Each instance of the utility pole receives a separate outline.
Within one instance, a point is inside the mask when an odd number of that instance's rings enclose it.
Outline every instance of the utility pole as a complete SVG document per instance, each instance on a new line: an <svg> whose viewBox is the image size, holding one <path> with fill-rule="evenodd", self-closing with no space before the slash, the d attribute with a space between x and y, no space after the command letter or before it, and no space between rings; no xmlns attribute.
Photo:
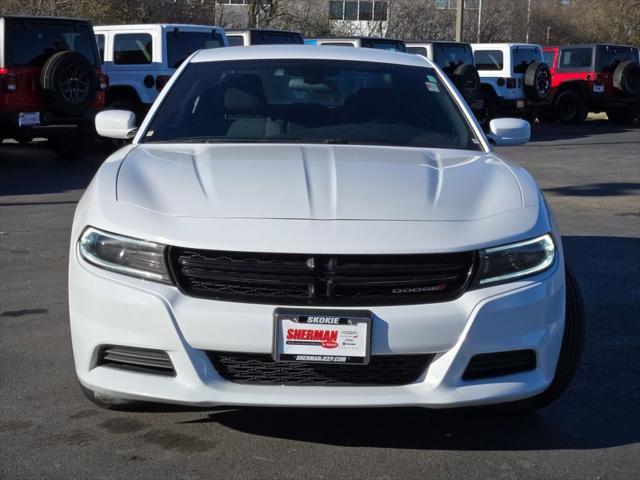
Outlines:
<svg viewBox="0 0 640 480"><path fill-rule="evenodd" d="M529 36L530 24L531 4L531 0L527 0L527 6L526 27L526 34L525 43L529 44Z"/></svg>
<svg viewBox="0 0 640 480"><path fill-rule="evenodd" d="M457 0L456 17L456 42L462 42L463 32L463 28L464 6L464 0Z"/></svg>
<svg viewBox="0 0 640 480"><path fill-rule="evenodd" d="M477 43L481 43L481 27L482 9L482 5L483 1L479 0L478 9L477 33Z"/></svg>

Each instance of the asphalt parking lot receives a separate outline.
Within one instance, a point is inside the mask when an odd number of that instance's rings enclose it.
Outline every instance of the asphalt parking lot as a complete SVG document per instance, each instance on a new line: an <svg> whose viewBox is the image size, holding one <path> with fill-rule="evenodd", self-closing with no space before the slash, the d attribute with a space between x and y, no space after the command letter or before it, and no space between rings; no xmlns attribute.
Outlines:
<svg viewBox="0 0 640 480"><path fill-rule="evenodd" d="M593 120L578 128L536 124L531 144L499 149L500 153L531 170L558 216L568 262L576 275L584 297L588 328L585 352L576 379L560 401L534 415L505 414L483 410L430 411L415 409L288 409L226 408L195 410L161 407L139 412L109 412L96 408L84 398L75 379L68 327L66 269L70 227L75 205L106 153L99 151L80 163L61 162L40 143L23 146L5 142L0 147L0 478L112 478L272 478L276 479L509 478L638 478L640 467L640 147L640 128L614 127L604 120Z"/></svg>

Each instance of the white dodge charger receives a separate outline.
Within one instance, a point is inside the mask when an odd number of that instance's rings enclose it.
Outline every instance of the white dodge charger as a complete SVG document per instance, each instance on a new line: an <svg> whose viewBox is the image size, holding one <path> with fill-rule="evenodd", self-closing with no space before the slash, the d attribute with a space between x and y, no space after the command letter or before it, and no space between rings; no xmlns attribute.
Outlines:
<svg viewBox="0 0 640 480"><path fill-rule="evenodd" d="M524 408L540 408L559 396L570 381L580 355L583 331L579 293L564 265L561 238L550 211L530 173L493 154L490 143L516 145L529 140L529 123L516 119L494 119L486 137L460 95L437 67L421 56L365 49L303 46L266 46L198 51L184 62L157 100L138 131L132 113L115 110L99 113L95 124L100 135L134 140L105 160L77 207L72 230L69 267L70 318L76 373L87 397L103 407L122 407L135 400L203 406L228 405L309 406L421 406L435 408L502 403Z"/></svg>

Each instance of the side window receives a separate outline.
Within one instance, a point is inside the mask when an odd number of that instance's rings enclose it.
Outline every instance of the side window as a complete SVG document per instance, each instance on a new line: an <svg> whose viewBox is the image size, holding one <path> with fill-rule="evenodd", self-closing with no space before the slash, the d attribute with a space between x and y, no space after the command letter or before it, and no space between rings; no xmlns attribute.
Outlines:
<svg viewBox="0 0 640 480"><path fill-rule="evenodd" d="M98 47L99 54L101 62L104 63L104 57L105 39L105 35L101 34L97 34L95 35Z"/></svg>
<svg viewBox="0 0 640 480"><path fill-rule="evenodd" d="M227 38L229 46L244 46L244 41L243 36L239 35L227 35Z"/></svg>
<svg viewBox="0 0 640 480"><path fill-rule="evenodd" d="M124 65L149 64L152 62L152 38L150 34L140 33L133 33L129 34L116 34L114 37L114 63Z"/></svg>
<svg viewBox="0 0 640 480"><path fill-rule="evenodd" d="M474 51L474 59L476 66L478 70L497 71L502 70L504 64L503 55L502 51L498 50L485 50L481 51Z"/></svg>
<svg viewBox="0 0 640 480"><path fill-rule="evenodd" d="M558 69L581 69L590 67L592 62L592 52L591 48L569 48L561 50L558 65Z"/></svg>

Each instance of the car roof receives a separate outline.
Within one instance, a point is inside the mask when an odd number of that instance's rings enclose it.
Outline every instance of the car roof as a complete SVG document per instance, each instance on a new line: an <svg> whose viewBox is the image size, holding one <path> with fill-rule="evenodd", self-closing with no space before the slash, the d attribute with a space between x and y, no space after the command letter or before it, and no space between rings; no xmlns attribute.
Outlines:
<svg viewBox="0 0 640 480"><path fill-rule="evenodd" d="M577 44L555 45L544 46L544 48L591 48L599 46L624 47L625 48L640 48L640 47L629 45L610 43L581 43Z"/></svg>
<svg viewBox="0 0 640 480"><path fill-rule="evenodd" d="M98 25L94 26L94 29L101 30L129 30L142 29L151 27L172 28L180 28L193 27L213 29L222 29L222 27L211 25L192 24L166 23L160 23L158 24L134 24L118 25L114 24L110 25Z"/></svg>
<svg viewBox="0 0 640 480"><path fill-rule="evenodd" d="M288 30L277 29L263 28L251 28L247 29L225 29L225 32L233 34L233 33L256 32L270 32L281 33L301 35L301 33L296 31Z"/></svg>
<svg viewBox="0 0 640 480"><path fill-rule="evenodd" d="M81 22L90 23L90 19L73 17L51 16L45 16L23 15L1 15L0 19L20 20L35 21L43 21L41 20L50 21L60 21L77 22Z"/></svg>
<svg viewBox="0 0 640 480"><path fill-rule="evenodd" d="M330 40L334 41L355 40L371 40L395 42L400 42L405 43L402 40L394 38L383 37L367 36L342 36L338 37L314 37L313 40Z"/></svg>
<svg viewBox="0 0 640 480"><path fill-rule="evenodd" d="M503 43L498 42L494 43L471 43L472 47L477 48L487 48L506 47L504 46L513 47L540 47L539 44L515 43Z"/></svg>
<svg viewBox="0 0 640 480"><path fill-rule="evenodd" d="M221 61L246 60L275 59L308 59L357 61L400 64L410 66L429 66L433 67L433 63L419 55L375 49L363 48L347 49L343 47L324 46L320 48L313 45L259 45L240 48L225 48L201 50L190 60L195 63Z"/></svg>
<svg viewBox="0 0 640 480"><path fill-rule="evenodd" d="M407 47L408 46L415 46L431 44L443 44L464 45L472 45L468 42L460 42L452 40L451 41L445 40L436 40L430 41L432 40L428 41L418 41L406 42Z"/></svg>

